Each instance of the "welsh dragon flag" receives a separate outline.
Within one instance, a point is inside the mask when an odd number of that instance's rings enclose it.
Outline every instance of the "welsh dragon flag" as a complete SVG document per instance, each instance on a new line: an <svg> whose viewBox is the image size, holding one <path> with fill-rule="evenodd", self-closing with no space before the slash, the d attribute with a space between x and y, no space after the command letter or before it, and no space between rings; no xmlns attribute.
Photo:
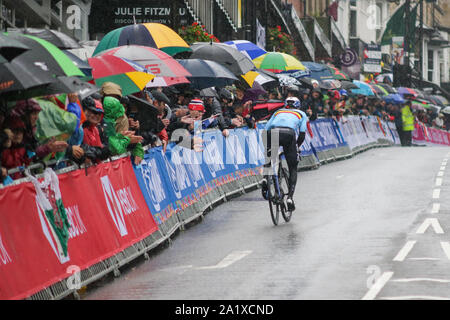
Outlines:
<svg viewBox="0 0 450 320"><path fill-rule="evenodd" d="M34 177L27 173L28 176L35 187L37 200L38 203L44 211L46 219L51 227L51 231L55 239L60 256L68 257L68 245L70 224L68 220L66 212L61 196L59 185L59 180L57 175L51 168L47 168L44 172L44 178L41 184L35 177Z"/></svg>

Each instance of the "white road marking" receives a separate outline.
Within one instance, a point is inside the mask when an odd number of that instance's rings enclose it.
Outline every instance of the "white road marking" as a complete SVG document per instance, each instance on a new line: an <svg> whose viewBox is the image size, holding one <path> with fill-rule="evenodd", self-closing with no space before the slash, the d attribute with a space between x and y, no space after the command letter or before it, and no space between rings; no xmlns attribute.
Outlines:
<svg viewBox="0 0 450 320"><path fill-rule="evenodd" d="M444 176L444 172L443 171L439 171L437 175L439 177L440 177Z"/></svg>
<svg viewBox="0 0 450 320"><path fill-rule="evenodd" d="M442 228L439 223L438 219L436 218L427 218L418 229L416 232L418 234L423 234L427 230L429 226L432 226L434 230L435 233L439 234L443 234L444 232Z"/></svg>
<svg viewBox="0 0 450 320"><path fill-rule="evenodd" d="M179 275L183 274L188 271L188 269L194 268L193 267L193 265L184 265L186 266L181 266L171 267L163 269L160 270L164 272L169 272L179 274Z"/></svg>
<svg viewBox="0 0 450 320"><path fill-rule="evenodd" d="M446 170L446 166L441 166L440 169L441 171L445 171Z"/></svg>
<svg viewBox="0 0 450 320"><path fill-rule="evenodd" d="M443 179L441 178L436 178L436 186L442 186Z"/></svg>
<svg viewBox="0 0 450 320"><path fill-rule="evenodd" d="M440 189L434 189L433 192L433 199L439 199L440 195Z"/></svg>
<svg viewBox="0 0 450 320"><path fill-rule="evenodd" d="M408 241L402 249L401 249L393 260L394 261L404 261L404 260L414 246L416 242L415 240L410 240L412 241Z"/></svg>
<svg viewBox="0 0 450 320"><path fill-rule="evenodd" d="M420 260L418 261L427 260L433 261L436 260L440 260L439 258L425 257L418 257L416 258L408 258L408 260Z"/></svg>
<svg viewBox="0 0 450 320"><path fill-rule="evenodd" d="M216 269L220 269L228 267L238 261L242 259L246 256L252 253L252 251L234 251L228 255L221 261L216 265L213 266L199 267L195 269L201 270Z"/></svg>
<svg viewBox="0 0 450 320"><path fill-rule="evenodd" d="M433 207L432 208L431 213L434 214L438 213L440 209L440 203L433 203Z"/></svg>
<svg viewBox="0 0 450 320"><path fill-rule="evenodd" d="M450 260L450 243L448 242L441 242L441 246L445 253L448 259Z"/></svg>
<svg viewBox="0 0 450 320"><path fill-rule="evenodd" d="M448 279L443 279L425 278L406 278L402 279L395 279L390 281L395 282L427 282L425 281L431 282L450 283L450 280Z"/></svg>
<svg viewBox="0 0 450 320"><path fill-rule="evenodd" d="M362 299L363 300L373 300L393 275L393 272L384 272L377 280L375 284L373 285Z"/></svg>
<svg viewBox="0 0 450 320"><path fill-rule="evenodd" d="M344 175L340 175L336 177L336 179L340 179L344 177Z"/></svg>
<svg viewBox="0 0 450 320"><path fill-rule="evenodd" d="M380 299L387 300L417 300L421 299L426 300L450 300L450 298L445 297L433 296L423 296L417 295L419 296L407 296L389 297L380 297Z"/></svg>

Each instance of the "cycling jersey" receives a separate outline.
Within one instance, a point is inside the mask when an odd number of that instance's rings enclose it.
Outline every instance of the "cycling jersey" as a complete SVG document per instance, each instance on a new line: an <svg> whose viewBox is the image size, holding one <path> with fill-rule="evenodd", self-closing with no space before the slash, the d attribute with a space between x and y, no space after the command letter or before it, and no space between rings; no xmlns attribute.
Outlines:
<svg viewBox="0 0 450 320"><path fill-rule="evenodd" d="M301 132L305 133L307 129L307 125L308 119L307 115L303 111L296 109L281 109L276 111L267 124L265 129L268 131L274 128L278 128L282 127L289 128L293 129L295 133L297 138Z"/></svg>

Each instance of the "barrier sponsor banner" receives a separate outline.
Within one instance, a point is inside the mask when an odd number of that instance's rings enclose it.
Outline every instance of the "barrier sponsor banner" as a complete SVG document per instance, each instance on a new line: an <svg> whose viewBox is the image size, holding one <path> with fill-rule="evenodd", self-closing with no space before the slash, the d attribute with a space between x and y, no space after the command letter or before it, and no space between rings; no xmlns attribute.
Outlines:
<svg viewBox="0 0 450 320"><path fill-rule="evenodd" d="M450 145L450 133L436 128L427 127L422 123L415 123L415 129L412 134L413 141L414 143L423 144Z"/></svg>
<svg viewBox="0 0 450 320"><path fill-rule="evenodd" d="M27 297L71 275L73 269L83 270L94 264L122 251L156 231L157 226L149 211L134 175L130 159L124 158L113 162L101 164L88 170L87 176L84 169L58 175L62 201L70 224L67 256L60 252L58 239L49 218L36 194L36 190L30 182L5 188L0 191L0 273L0 299L19 299Z"/></svg>

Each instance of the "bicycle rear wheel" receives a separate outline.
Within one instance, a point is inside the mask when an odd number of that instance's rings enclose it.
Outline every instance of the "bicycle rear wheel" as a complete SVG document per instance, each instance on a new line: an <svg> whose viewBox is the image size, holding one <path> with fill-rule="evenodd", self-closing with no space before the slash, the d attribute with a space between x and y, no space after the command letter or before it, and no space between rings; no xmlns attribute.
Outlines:
<svg viewBox="0 0 450 320"><path fill-rule="evenodd" d="M279 172L278 174L280 183L280 187L283 198L281 202L282 209L281 211L283 218L285 222L289 222L291 219L292 215L292 211L289 211L285 202L286 199L289 192L289 172L285 165L284 166L282 162L279 167Z"/></svg>
<svg viewBox="0 0 450 320"><path fill-rule="evenodd" d="M269 207L271 215L271 218L275 226L277 226L279 221L279 205L274 201L276 193L275 183L274 179L276 178L274 177L268 179L268 197Z"/></svg>

